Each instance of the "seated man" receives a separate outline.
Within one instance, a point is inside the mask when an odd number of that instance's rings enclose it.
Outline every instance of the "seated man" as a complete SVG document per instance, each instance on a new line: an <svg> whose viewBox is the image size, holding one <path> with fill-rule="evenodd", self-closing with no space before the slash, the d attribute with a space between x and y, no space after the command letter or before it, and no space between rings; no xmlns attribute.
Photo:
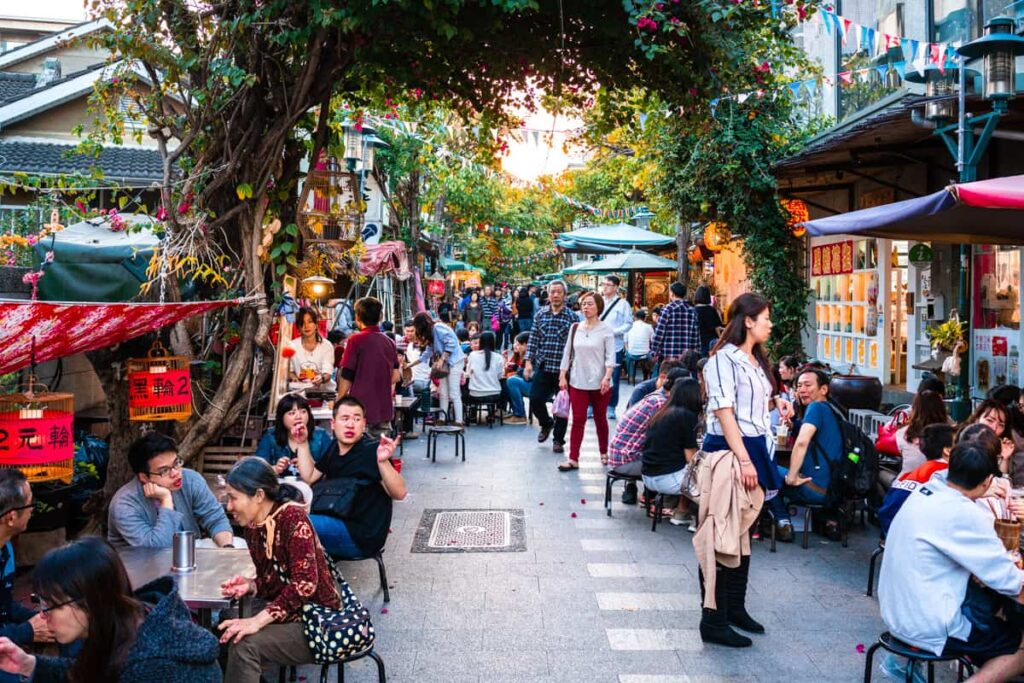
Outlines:
<svg viewBox="0 0 1024 683"><path fill-rule="evenodd" d="M938 423L926 426L921 434L919 447L926 458L926 462L914 469L900 476L888 491L878 512L879 520L883 536L886 535L896 514L912 492L929 481L936 472L943 471L948 468L949 455L954 443L954 429L951 425Z"/></svg>
<svg viewBox="0 0 1024 683"><path fill-rule="evenodd" d="M1004 601L1016 599L1024 583L1024 574L1009 556L994 529L990 518L973 502L984 494L999 473L996 461L979 444L969 442L958 444L952 451L945 481L937 476L911 494L890 527L880 576L879 597L882 618L894 636L913 646L937 654L966 656L980 668L971 681L1006 681L1024 672L1024 646L1019 629L996 616Z"/></svg>
<svg viewBox="0 0 1024 683"><path fill-rule="evenodd" d="M661 363L659 369L658 374L650 379L637 384L631 394L627 405L627 409L638 403L647 396L655 392L663 385L668 374L671 370L679 368L685 368L683 362L678 359L669 359Z"/></svg>
<svg viewBox="0 0 1024 683"><path fill-rule="evenodd" d="M298 468L303 481L311 486L322 479L329 483L346 479L355 481L355 490L347 511L341 516L319 513L309 514L310 520L325 550L332 556L338 558L370 557L384 547L392 515L392 501L405 499L407 491L403 478L393 467L390 460L397 442L386 437L376 440L366 434L367 424L364 406L356 397L347 396L335 402L332 427L337 442L323 459L315 462L306 451L298 453ZM313 509L317 507L317 486L314 490Z"/></svg>
<svg viewBox="0 0 1024 683"><path fill-rule="evenodd" d="M666 402L675 381L689 377L685 370L677 367L670 370L667 375L659 375L657 379L659 389L647 396L627 410L621 421L619 421L609 446L608 464L613 473L641 477L643 446L648 427L653 416ZM637 482L627 480L621 501L629 506L637 503L638 490ZM669 365L674 361L668 361L662 365Z"/></svg>
<svg viewBox="0 0 1024 683"><path fill-rule="evenodd" d="M43 615L23 606L13 598L13 578L15 571L15 560L12 539L25 530L32 514L33 498L31 489L23 473L16 469L0 469L0 637L5 637L22 646L35 642L53 642L54 638L47 621ZM12 683L21 679L17 676L0 671L0 683Z"/></svg>
<svg viewBox="0 0 1024 683"><path fill-rule="evenodd" d="M778 466L779 471L786 482L782 492L768 503L776 520L778 541L791 542L795 539L787 503L819 505L824 502L831 475L831 465L842 455L843 443L841 430L837 417L828 402L829 378L822 370L806 369L798 376L796 386L797 399L806 407L803 419L792 450L789 469Z"/></svg>
<svg viewBox="0 0 1024 683"><path fill-rule="evenodd" d="M174 533L181 530L193 531L198 540L204 531L218 547L231 547L234 541L231 526L224 511L202 476L193 470L185 469L172 439L156 432L149 432L134 442L129 449L128 460L135 477L115 493L109 506L107 540L116 548L136 546L163 548L171 547Z"/></svg>

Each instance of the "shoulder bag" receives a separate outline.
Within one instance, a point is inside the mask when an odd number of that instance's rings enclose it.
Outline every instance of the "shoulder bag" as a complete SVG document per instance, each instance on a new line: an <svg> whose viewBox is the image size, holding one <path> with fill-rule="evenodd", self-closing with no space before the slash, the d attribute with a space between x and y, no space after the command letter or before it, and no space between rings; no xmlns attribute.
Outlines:
<svg viewBox="0 0 1024 683"><path fill-rule="evenodd" d="M579 324L580 323L572 323L571 330L568 342L569 346L569 358L566 373L566 382L569 383L575 354L574 343L575 338Z"/></svg>
<svg viewBox="0 0 1024 683"><path fill-rule="evenodd" d="M357 493L363 483L357 479L347 478L329 480L323 479L312 484L313 496L310 513L332 516L343 520L350 511Z"/></svg>

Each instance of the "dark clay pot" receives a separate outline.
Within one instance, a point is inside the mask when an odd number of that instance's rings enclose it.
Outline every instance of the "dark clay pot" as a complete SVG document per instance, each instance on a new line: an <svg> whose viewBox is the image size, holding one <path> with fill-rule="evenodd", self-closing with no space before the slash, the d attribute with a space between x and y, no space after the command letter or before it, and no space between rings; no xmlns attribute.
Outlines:
<svg viewBox="0 0 1024 683"><path fill-rule="evenodd" d="M834 375L831 380L829 390L830 396L847 409L864 409L878 411L881 405L883 387L879 379L874 377L861 375Z"/></svg>

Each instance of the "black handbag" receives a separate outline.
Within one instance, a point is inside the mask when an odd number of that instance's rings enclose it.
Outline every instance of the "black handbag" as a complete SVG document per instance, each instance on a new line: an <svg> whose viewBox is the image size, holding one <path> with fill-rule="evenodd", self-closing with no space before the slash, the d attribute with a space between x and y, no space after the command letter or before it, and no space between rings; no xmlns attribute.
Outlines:
<svg viewBox="0 0 1024 683"><path fill-rule="evenodd" d="M331 480L322 480L312 484L313 498L310 510L313 514L329 515L343 520L350 511L358 491L362 484L359 480L351 478L342 478Z"/></svg>

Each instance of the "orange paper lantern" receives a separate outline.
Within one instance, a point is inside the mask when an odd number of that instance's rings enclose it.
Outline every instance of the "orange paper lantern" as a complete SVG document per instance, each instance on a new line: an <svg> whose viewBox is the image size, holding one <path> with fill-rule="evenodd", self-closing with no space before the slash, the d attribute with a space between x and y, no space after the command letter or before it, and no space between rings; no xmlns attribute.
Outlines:
<svg viewBox="0 0 1024 683"><path fill-rule="evenodd" d="M803 224L810 219L808 205L803 200L797 199L785 199L780 201L788 216L787 224L790 228L794 237L800 238L806 234L806 228Z"/></svg>
<svg viewBox="0 0 1024 683"><path fill-rule="evenodd" d="M706 225L704 236L704 244L710 251L715 252L721 251L731 241L732 237L730 229L723 223L717 222L713 222Z"/></svg>

